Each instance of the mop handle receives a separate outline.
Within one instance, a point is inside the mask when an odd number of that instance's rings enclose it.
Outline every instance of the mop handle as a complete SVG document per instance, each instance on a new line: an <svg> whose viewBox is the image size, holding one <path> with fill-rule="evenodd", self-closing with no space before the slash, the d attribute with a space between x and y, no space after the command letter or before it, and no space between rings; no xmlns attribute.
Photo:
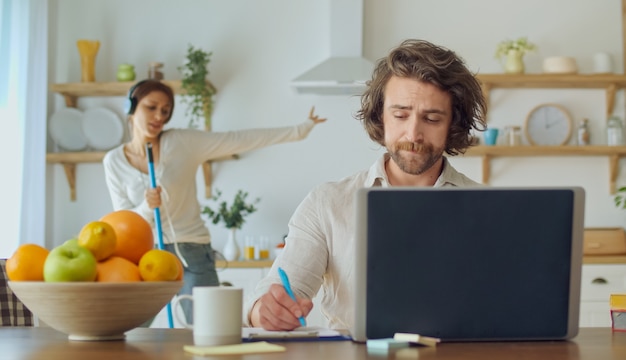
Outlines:
<svg viewBox="0 0 626 360"><path fill-rule="evenodd" d="M152 145L149 141L146 145L146 150L148 161L148 168L150 177L151 187L156 189L156 181L154 167L153 154L152 149ZM154 209L154 214L157 233L159 249L163 250L164 248L162 226L161 221L160 210L159 206ZM173 320L171 304L168 301L167 308L168 322L169 328L173 328Z"/></svg>
<svg viewBox="0 0 626 360"><path fill-rule="evenodd" d="M157 187L156 182L154 167L153 154L152 149L152 145L149 141L146 145L146 150L148 161L148 168L150 177L151 187L155 188ZM160 212L160 208L156 207L154 210L155 220L159 249L164 249L163 238L162 226Z"/></svg>

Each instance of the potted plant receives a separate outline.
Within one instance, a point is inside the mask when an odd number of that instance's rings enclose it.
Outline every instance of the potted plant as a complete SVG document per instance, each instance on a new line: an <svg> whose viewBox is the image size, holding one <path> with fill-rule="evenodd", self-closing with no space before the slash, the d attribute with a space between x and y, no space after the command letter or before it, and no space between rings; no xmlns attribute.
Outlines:
<svg viewBox="0 0 626 360"><path fill-rule="evenodd" d="M506 56L506 61L504 64L504 69L506 73L524 73L525 69L524 68L523 57L526 53L536 51L536 45L527 41L527 37L521 37L516 40L505 40L499 43L497 46L495 54L495 58L500 59Z"/></svg>
<svg viewBox="0 0 626 360"><path fill-rule="evenodd" d="M615 206L620 209L626 209L626 186L623 186L618 189L615 194L614 199Z"/></svg>
<svg viewBox="0 0 626 360"><path fill-rule="evenodd" d="M233 203L229 205L226 201L220 202L216 210L208 206L203 206L202 214L206 214L213 224L223 223L226 228L230 230L228 240L223 250L223 254L227 261L232 261L238 259L240 255L240 251L236 239L236 230L241 228L245 221L245 217L259 210L255 205L259 203L261 199L257 198L251 202L246 202L249 193L239 189L234 198ZM216 195L212 196L210 200L218 201L222 194L222 192L216 189Z"/></svg>
<svg viewBox="0 0 626 360"><path fill-rule="evenodd" d="M213 100L216 90L207 79L209 73L208 66L212 53L189 45L184 65L177 68L182 73L182 82L181 86L184 91L182 96L183 102L189 104L185 114L190 116L189 127L197 127L197 123L200 119L204 119L205 128L208 132L211 128L211 116L213 108Z"/></svg>

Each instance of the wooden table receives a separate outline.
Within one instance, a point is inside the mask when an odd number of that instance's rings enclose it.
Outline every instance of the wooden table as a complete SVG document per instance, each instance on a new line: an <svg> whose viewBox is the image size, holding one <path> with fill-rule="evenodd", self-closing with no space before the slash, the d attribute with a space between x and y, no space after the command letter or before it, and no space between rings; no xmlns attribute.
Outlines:
<svg viewBox="0 0 626 360"><path fill-rule="evenodd" d="M98 342L83 342L69 341L65 335L50 328L18 327L0 327L0 359L9 359L13 360L30 359L68 360L77 359L97 360L154 359L226 359L230 360L245 359L322 359L326 360L343 359L447 359L481 360L502 359L526 359L539 360L578 359L583 360L626 359L626 333L611 332L611 328L583 328L577 337L570 341L470 343L444 343L435 348L421 347L413 347L385 355L369 354L365 345L348 341L310 342L294 342L282 343L287 349L285 353L260 354L241 356L194 356L183 351L183 345L192 343L192 333L185 329L157 329L139 328L128 332L125 341Z"/></svg>

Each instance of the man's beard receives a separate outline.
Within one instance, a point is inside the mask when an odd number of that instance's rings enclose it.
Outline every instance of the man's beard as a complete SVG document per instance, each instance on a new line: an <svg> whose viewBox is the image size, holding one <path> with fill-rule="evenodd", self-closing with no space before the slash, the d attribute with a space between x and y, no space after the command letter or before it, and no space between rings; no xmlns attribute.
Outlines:
<svg viewBox="0 0 626 360"><path fill-rule="evenodd" d="M429 169L443 157L444 148L436 148L431 144L427 143L397 142L389 151L392 159L403 172L414 175L421 175ZM402 150L411 152L403 155L400 152Z"/></svg>

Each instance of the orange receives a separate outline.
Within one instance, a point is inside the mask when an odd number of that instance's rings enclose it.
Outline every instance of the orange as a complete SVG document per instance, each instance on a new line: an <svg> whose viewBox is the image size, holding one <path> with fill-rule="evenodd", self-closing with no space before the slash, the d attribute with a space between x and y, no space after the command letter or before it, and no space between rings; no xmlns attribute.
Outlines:
<svg viewBox="0 0 626 360"><path fill-rule="evenodd" d="M44 264L49 252L49 251L38 244L26 244L20 245L13 254L6 262L6 272L9 280L16 281L44 281L43 272Z"/></svg>
<svg viewBox="0 0 626 360"><path fill-rule="evenodd" d="M151 226L142 216L131 210L118 210L104 216L99 220L109 224L114 228L116 235L116 247L113 255L125 258L137 264L143 255L154 247L154 240Z"/></svg>
<svg viewBox="0 0 626 360"><path fill-rule="evenodd" d="M138 266L132 262L124 258L116 256L112 256L105 260L97 263L97 273L96 282L133 282L142 280L140 275Z"/></svg>
<svg viewBox="0 0 626 360"><path fill-rule="evenodd" d="M104 260L113 255L116 248L116 243L117 243L115 230L110 224L102 221L92 221L85 225L81 230L78 236L78 244L83 247L91 251L98 262Z"/></svg>
<svg viewBox="0 0 626 360"><path fill-rule="evenodd" d="M141 277L144 281L173 281L179 278L181 266L179 259L173 254L165 250L153 249L143 255L139 263L139 269Z"/></svg>

